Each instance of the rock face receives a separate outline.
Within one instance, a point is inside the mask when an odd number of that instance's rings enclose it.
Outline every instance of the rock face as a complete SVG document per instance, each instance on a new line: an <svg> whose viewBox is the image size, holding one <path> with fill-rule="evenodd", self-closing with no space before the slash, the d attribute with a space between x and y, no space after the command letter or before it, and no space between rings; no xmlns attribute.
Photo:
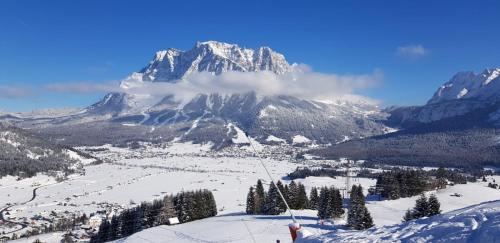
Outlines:
<svg viewBox="0 0 500 243"><path fill-rule="evenodd" d="M224 72L233 71L249 72L254 71L270 71L280 75L290 70L290 66L283 55L275 52L269 47L262 47L255 49L242 48L237 45L213 41L206 42L198 42L190 51L182 51L175 49L168 49L157 52L150 64L137 73L136 76L140 76L143 81L164 82L173 82L181 80L192 73L205 71L218 75Z"/></svg>

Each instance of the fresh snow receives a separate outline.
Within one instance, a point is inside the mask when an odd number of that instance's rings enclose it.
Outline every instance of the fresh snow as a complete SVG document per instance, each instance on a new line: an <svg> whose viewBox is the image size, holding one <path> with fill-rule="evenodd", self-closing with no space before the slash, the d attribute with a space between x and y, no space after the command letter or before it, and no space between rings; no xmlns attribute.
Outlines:
<svg viewBox="0 0 500 243"><path fill-rule="evenodd" d="M273 142L286 143L286 140L281 138L275 137L277 136L269 135L266 139L266 141L271 142Z"/></svg>
<svg viewBox="0 0 500 243"><path fill-rule="evenodd" d="M302 144L311 142L311 140L304 136L300 135L295 135L292 139L293 144Z"/></svg>

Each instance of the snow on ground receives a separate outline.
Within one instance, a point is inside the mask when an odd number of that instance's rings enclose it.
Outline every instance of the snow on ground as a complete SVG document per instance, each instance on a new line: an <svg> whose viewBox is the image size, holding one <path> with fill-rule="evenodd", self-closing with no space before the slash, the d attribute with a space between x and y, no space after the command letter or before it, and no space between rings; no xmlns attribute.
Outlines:
<svg viewBox="0 0 500 243"><path fill-rule="evenodd" d="M455 211L429 218L425 218L392 226L378 227L363 231L338 230L322 235L315 235L296 241L300 243L329 242L431 242L500 242L500 201L492 201L468 207Z"/></svg>
<svg viewBox="0 0 500 243"><path fill-rule="evenodd" d="M228 124L229 132L233 130L237 133L236 134L232 139L232 142L236 144L246 144L248 143L248 139L244 131L243 131L238 127L235 125L231 123Z"/></svg>
<svg viewBox="0 0 500 243"><path fill-rule="evenodd" d="M55 179L46 175L40 174L34 177L18 180L19 177L7 176L0 178L0 209L8 203L12 203L23 202L31 199L33 189L38 186L47 185L55 183Z"/></svg>
<svg viewBox="0 0 500 243"><path fill-rule="evenodd" d="M144 230L129 237L115 241L116 242L130 243L151 242L159 243L168 242L184 243L193 242L275 242L279 239L282 243L291 241L288 225L291 221L288 215L269 216L261 215L248 215L236 213L234 214L224 215L173 226L161 226ZM316 212L311 210L299 211L301 218L302 226L311 225L315 227L308 227L309 230L317 234L326 233L324 229L328 229L328 226L323 226L324 230L316 226Z"/></svg>
<svg viewBox="0 0 500 243"><path fill-rule="evenodd" d="M121 241L128 242L190 242L194 241L209 242L252 242L248 229L251 231L257 242L275 242L278 238L283 242L288 242L289 236L287 225L290 221L286 214L278 216L255 216L243 215L248 188L256 183L257 179L263 179L264 184L269 184L268 177L256 157L241 157L216 154L209 152L209 145L202 145L183 143L174 143L164 147L149 147L134 150L108 146L103 146L92 155L109 162L98 165L85 166L86 173L73 175L67 180L57 184L51 178L42 175L32 178L18 181L13 177L5 177L0 180L0 207L8 203L23 202L31 198L33 186L37 184L48 185L39 189L35 200L24 205L13 206L12 211L16 211L17 216L31 216L52 210L90 213L105 208L107 203L128 207L133 206L132 202L148 201L181 191L205 188L213 192L217 203L219 216L175 226L162 226L141 232ZM500 190L487 187L487 181L454 186L435 192L441 202L443 213L487 201L500 199ZM378 201L373 197L368 197L367 205L378 227L400 223L406 209L413 207L416 197L387 201ZM295 212L300 223L316 235L323 235L338 228L338 226L318 225L316 221L316 211L302 210ZM264 161L275 180L285 178L286 174L303 164L286 160L277 160L266 158ZM345 188L346 178L308 177L296 181L304 184L308 192L312 187L333 186L341 189ZM351 178L351 184L362 184L366 193L369 187L375 185L375 180L364 178ZM461 193L463 197L452 197L453 193ZM339 219L335 225L341 224L346 219ZM500 181L500 176L487 178ZM313 165L317 161L305 161L309 165ZM247 145L240 149L248 149ZM283 183L291 183L287 179Z"/></svg>
<svg viewBox="0 0 500 243"><path fill-rule="evenodd" d="M300 135L295 135L292 139L293 144L302 144L311 142L312 141L308 138L304 136Z"/></svg>
<svg viewBox="0 0 500 243"><path fill-rule="evenodd" d="M269 135L266 139L266 141L271 142L273 142L286 143L286 140L281 138L275 137L277 136Z"/></svg>

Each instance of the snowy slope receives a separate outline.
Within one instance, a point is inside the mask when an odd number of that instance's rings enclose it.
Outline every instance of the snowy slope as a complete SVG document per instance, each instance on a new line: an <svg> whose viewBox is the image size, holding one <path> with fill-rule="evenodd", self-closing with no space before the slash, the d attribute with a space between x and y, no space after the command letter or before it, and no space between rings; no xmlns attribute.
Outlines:
<svg viewBox="0 0 500 243"><path fill-rule="evenodd" d="M321 235L315 235L303 238L298 241L302 243L317 242L492 242L500 242L500 201L492 201L468 207L433 217L420 219L413 221L397 225L380 227L362 231L339 230Z"/></svg>
<svg viewBox="0 0 500 243"><path fill-rule="evenodd" d="M497 99L500 92L500 68L496 68L494 69L485 69L482 73L478 74L470 71L457 73L453 78L438 89L434 95L428 102L429 104L458 99L477 98L482 100Z"/></svg>
<svg viewBox="0 0 500 243"><path fill-rule="evenodd" d="M477 125L484 123L498 126L500 123L500 93L500 67L493 69L487 69L478 74L470 71L457 73L447 82L442 85L425 105L420 106L393 108L387 110L391 115L388 122L392 125L398 125L402 127L413 125L417 123L429 123L447 119L458 118L457 122L461 122L461 120L470 120L472 124Z"/></svg>

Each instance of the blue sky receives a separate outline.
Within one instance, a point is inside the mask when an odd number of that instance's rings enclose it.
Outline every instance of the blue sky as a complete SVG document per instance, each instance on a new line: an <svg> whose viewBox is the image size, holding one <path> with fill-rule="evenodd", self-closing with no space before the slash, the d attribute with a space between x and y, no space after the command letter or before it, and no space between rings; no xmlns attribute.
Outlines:
<svg viewBox="0 0 500 243"><path fill-rule="evenodd" d="M285 55L289 61L308 64L316 71L327 73L350 74L366 74L380 69L384 74L383 82L374 88L357 91L362 94L382 101L384 105L403 105L424 104L442 82L446 81L455 73L462 70L482 71L486 67L500 67L500 20L498 13L500 2L495 1L252 1L38 1L7 0L0 2L0 85L3 89L25 87L38 87L45 84L71 82L88 82L99 83L116 82L146 65L157 50L173 47L180 49L189 49L198 41L215 40L233 43L248 47L269 46ZM104 94L100 93L77 94L71 93L51 93L42 91L27 95L0 95L0 110L21 111L49 107L83 107L96 101Z"/></svg>

